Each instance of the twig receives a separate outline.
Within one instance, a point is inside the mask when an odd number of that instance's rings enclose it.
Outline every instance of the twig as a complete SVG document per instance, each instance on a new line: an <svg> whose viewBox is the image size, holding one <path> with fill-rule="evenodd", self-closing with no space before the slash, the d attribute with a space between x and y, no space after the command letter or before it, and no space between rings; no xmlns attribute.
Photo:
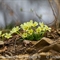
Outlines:
<svg viewBox="0 0 60 60"><path fill-rule="evenodd" d="M54 0L55 4L56 3L58 11L57 16L59 20L60 8L59 0ZM57 24L58 22L58 29L59 27L59 23L60 23L58 19Z"/></svg>
<svg viewBox="0 0 60 60"><path fill-rule="evenodd" d="M51 0L48 0L49 3L52 10L53 14L55 18L55 20L51 23L55 22L55 26L56 25L55 27L57 28L57 18L54 12L54 10L50 1Z"/></svg>

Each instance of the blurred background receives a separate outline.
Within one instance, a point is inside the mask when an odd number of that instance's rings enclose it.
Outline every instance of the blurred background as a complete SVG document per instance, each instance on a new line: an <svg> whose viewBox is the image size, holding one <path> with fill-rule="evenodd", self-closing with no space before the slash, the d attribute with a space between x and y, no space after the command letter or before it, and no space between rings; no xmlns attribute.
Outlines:
<svg viewBox="0 0 60 60"><path fill-rule="evenodd" d="M10 26L15 26L15 25L18 25L22 23L30 20L33 20L38 22L44 22L45 24L52 25L54 22L53 22L55 20L55 16L58 16L58 9L55 2L54 2L54 0L52 0L53 2L52 2L53 4L52 4L53 10L52 10L51 5L50 5L48 0L0 0L0 29L2 27L4 29L5 27L10 25ZM54 10L54 13L53 13L53 10ZM54 16L54 15L56 15ZM10 28L10 27L9 28Z"/></svg>

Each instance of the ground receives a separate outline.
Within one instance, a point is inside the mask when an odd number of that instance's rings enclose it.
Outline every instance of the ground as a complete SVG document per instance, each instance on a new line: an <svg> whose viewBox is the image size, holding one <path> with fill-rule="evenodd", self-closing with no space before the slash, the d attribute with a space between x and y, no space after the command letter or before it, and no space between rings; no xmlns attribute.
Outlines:
<svg viewBox="0 0 60 60"><path fill-rule="evenodd" d="M52 29L52 31L50 32L45 33L44 37L40 40L38 41L22 40L20 36L16 35L13 35L13 38L8 40L6 40L3 42L0 41L1 42L0 47L0 56L1 60L5 59L6 60L10 60L8 59L13 60L13 59L16 60L31 60L29 59L36 60L55 60L60 59L59 55L60 57L60 29L56 30ZM9 57L10 57L10 58L9 59Z"/></svg>

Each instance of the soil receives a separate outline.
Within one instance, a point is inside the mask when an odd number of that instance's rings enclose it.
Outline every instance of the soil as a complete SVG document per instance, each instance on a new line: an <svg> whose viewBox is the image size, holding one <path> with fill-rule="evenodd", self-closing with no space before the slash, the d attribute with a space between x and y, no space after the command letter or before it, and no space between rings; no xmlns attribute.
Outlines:
<svg viewBox="0 0 60 60"><path fill-rule="evenodd" d="M41 53L42 53L42 57L45 54L47 55L48 53L52 53L52 55L60 55L60 51L59 50L56 50L56 49L59 49L58 47L55 49L54 46L56 47L56 46L59 46L60 47L59 43L60 44L60 29L58 29L57 31L56 30L52 30L51 32L47 32L47 33L45 33L44 37L51 39L52 41L56 42L56 44L54 42L53 45L51 44L49 46L47 45L47 46L45 46L42 49L40 48L39 50L36 49L39 48L39 46L36 48L34 47L37 44L38 41L22 40L21 37L17 35L13 35L13 38L10 39L9 40L5 40L3 45L0 45L0 50L1 50L0 55L5 57L8 57L8 56L19 56L20 54L21 56L23 55L26 56L25 54L27 54L27 56L32 56L32 55L35 55L36 56L36 55L39 55L40 57ZM29 60L29 59L25 59L25 60ZM45 49L48 49L48 50L45 50ZM39 59L36 59L36 60L39 60ZM50 47L52 47L51 49ZM23 58L22 60L24 60ZM41 58L40 60L42 60ZM44 44L44 43L41 43ZM48 49L49 48L49 49ZM44 58L45 59L45 58ZM20 59L21 60L21 59ZM47 60L47 59L46 60Z"/></svg>

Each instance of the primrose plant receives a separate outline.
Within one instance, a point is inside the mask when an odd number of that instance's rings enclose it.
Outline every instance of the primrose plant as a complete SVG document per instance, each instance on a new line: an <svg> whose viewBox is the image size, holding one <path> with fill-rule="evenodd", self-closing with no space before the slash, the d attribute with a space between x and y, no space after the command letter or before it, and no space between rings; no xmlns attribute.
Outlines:
<svg viewBox="0 0 60 60"><path fill-rule="evenodd" d="M19 32L20 28L21 27L17 26L13 28L12 29L9 33L5 32L7 33L2 33L2 31L0 31L0 36L2 39L7 38L5 39L9 39L13 36L11 35L15 33L17 34L21 33Z"/></svg>
<svg viewBox="0 0 60 60"><path fill-rule="evenodd" d="M18 26L17 26L13 28L12 29L10 32L10 34L15 34L13 33L19 34L20 27Z"/></svg>
<svg viewBox="0 0 60 60"><path fill-rule="evenodd" d="M51 29L51 28L46 25L44 25L43 21L41 24L39 21L39 23L35 21L34 23L33 20L28 21L30 22L26 22L20 25L20 28L19 26L13 27L11 31L9 33L5 32L7 33L2 33L4 32L0 31L0 38L4 38L9 39L13 37L12 34L14 34L14 33L20 36L21 37L23 38L21 39L32 40L40 40L43 36L45 32L46 34L46 31L49 31L50 33Z"/></svg>
<svg viewBox="0 0 60 60"><path fill-rule="evenodd" d="M46 24L45 26L43 22L41 23L35 22L37 21L33 22L33 20L28 21L30 22L26 22L20 25L21 29L23 30L22 35L23 40L24 39L31 40L37 40L41 39L46 31L50 31L49 32L51 31L51 27L50 29Z"/></svg>

